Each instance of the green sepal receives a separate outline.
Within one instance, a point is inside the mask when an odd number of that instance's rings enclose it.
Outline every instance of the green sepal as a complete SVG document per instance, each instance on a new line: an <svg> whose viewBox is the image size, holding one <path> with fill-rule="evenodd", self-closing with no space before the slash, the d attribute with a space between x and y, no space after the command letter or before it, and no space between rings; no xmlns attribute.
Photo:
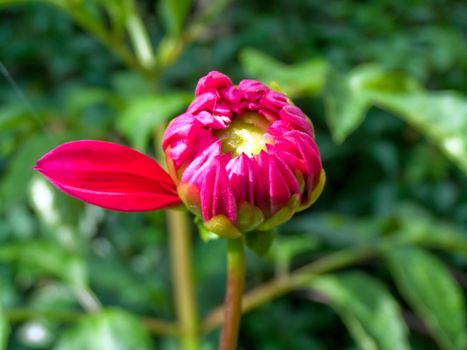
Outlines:
<svg viewBox="0 0 467 350"><path fill-rule="evenodd" d="M264 216L261 210L257 207L247 202L243 202L239 205L238 216L238 225L241 232L249 232L253 230L261 224L264 220Z"/></svg>
<svg viewBox="0 0 467 350"><path fill-rule="evenodd" d="M267 231L254 231L250 232L245 235L246 239L246 245L252 250L259 256L264 256L269 250L275 237L275 230L269 230Z"/></svg>
<svg viewBox="0 0 467 350"><path fill-rule="evenodd" d="M298 195L293 195L290 199L288 203L282 208L279 210L270 218L258 227L258 230L262 231L266 231L270 230L287 221L291 218L296 211L300 203L300 199L299 199Z"/></svg>
<svg viewBox="0 0 467 350"><path fill-rule="evenodd" d="M307 201L306 202L301 204L302 205L298 208L298 212L308 208L309 207L318 199L322 192L324 188L326 181L326 174L324 170L325 169L322 169L318 182L316 186L311 193Z"/></svg>
<svg viewBox="0 0 467 350"><path fill-rule="evenodd" d="M238 238L242 236L242 234L234 224L224 215L218 215L213 217L209 220L204 222L206 229L216 234L222 238Z"/></svg>
<svg viewBox="0 0 467 350"><path fill-rule="evenodd" d="M198 187L188 183L182 183L177 186L177 191L179 196L189 211L193 213L198 216L201 216L201 205L199 201L199 189Z"/></svg>
<svg viewBox="0 0 467 350"><path fill-rule="evenodd" d="M206 242L213 240L216 240L220 238L217 234L207 229L204 224L202 219L200 217L196 216L195 215L194 223L197 225L200 236L203 241Z"/></svg>

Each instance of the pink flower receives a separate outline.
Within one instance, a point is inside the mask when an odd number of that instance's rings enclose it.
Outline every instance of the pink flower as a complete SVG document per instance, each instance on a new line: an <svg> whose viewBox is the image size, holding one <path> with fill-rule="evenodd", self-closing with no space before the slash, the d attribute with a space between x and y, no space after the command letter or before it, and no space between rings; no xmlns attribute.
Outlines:
<svg viewBox="0 0 467 350"><path fill-rule="evenodd" d="M312 124L302 111L291 103L285 94L271 90L259 81L243 80L236 87L225 74L213 71L201 79L197 85L195 98L185 113L174 119L169 125L164 135L163 144L170 173L177 185L178 193L188 209L201 217L208 229L222 236L235 236L253 230L268 230L288 220L297 211L307 208L317 199L324 185L324 176L318 148L315 142Z"/></svg>
<svg viewBox="0 0 467 350"><path fill-rule="evenodd" d="M322 168L319 151L314 139L312 124L301 110L292 104L285 94L271 90L259 81L243 80L235 87L228 77L218 72L211 72L199 81L196 89L195 98L186 111L171 122L164 135L163 146L170 175L149 157L127 147L109 142L86 140L66 143L54 149L40 158L34 168L48 178L50 182L67 194L83 201L109 209L124 211L143 211L174 207L184 203L188 209L202 218L206 227L221 236L232 237L254 230L268 230L286 221L297 211L307 208L317 199L324 185L324 172Z"/></svg>

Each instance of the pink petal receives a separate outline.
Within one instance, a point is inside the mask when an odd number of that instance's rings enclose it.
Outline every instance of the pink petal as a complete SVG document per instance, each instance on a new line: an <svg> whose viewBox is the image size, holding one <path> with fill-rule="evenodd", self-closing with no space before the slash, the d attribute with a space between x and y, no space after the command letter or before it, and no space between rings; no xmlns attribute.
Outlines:
<svg viewBox="0 0 467 350"><path fill-rule="evenodd" d="M229 77L217 71L211 71L205 76L200 79L197 85L195 92L195 97L208 92L218 91L232 86L232 83Z"/></svg>
<svg viewBox="0 0 467 350"><path fill-rule="evenodd" d="M204 220L208 220L219 215L225 215L232 223L236 223L236 215L237 217L235 198L221 157L215 157L206 172L200 189L202 215Z"/></svg>
<svg viewBox="0 0 467 350"><path fill-rule="evenodd" d="M228 176L238 204L246 200L249 203L254 204L254 181L251 166L252 168L252 160L243 153L241 155L234 158L227 164L226 168Z"/></svg>
<svg viewBox="0 0 467 350"><path fill-rule="evenodd" d="M270 90L266 92L266 93L261 99L262 108L272 110L278 110L289 104L289 102L287 96L279 92L271 90Z"/></svg>
<svg viewBox="0 0 467 350"><path fill-rule="evenodd" d="M171 121L165 131L162 142L162 147L165 148L174 141L178 141L182 138L186 138L193 133L193 129L201 129L201 125L197 119L191 114L184 113Z"/></svg>
<svg viewBox="0 0 467 350"><path fill-rule="evenodd" d="M287 182L282 173L282 166L276 157L263 151L259 154L258 161L262 176L262 180L265 185L268 199L267 216L270 216L274 214L286 204L290 200L292 192L287 183Z"/></svg>
<svg viewBox="0 0 467 350"><path fill-rule="evenodd" d="M198 114L194 117L204 126L210 128L214 130L222 129L226 128L231 121L230 117L220 114L222 113L217 113L213 115L212 113L205 111L203 111ZM230 111L229 109L229 113L230 115Z"/></svg>
<svg viewBox="0 0 467 350"><path fill-rule="evenodd" d="M191 183L196 185L200 187L203 179L207 170L211 165L214 158L221 154L221 141L217 141L213 143L196 157L185 170L182 177L181 181L184 183Z"/></svg>
<svg viewBox="0 0 467 350"><path fill-rule="evenodd" d="M243 80L239 83L238 88L241 93L243 97L249 101L258 101L269 89L267 86L258 81L254 80Z"/></svg>
<svg viewBox="0 0 467 350"><path fill-rule="evenodd" d="M166 155L173 163L176 169L179 169L188 159L192 159L196 157L207 147L217 140L210 131L203 128L203 124L195 117L189 114L184 114L172 120L166 130L163 138L162 145L165 150ZM208 115L210 113L204 112Z"/></svg>
<svg viewBox="0 0 467 350"><path fill-rule="evenodd" d="M312 125L310 121L304 113L297 107L292 105L288 105L281 110L279 114L281 119L289 125L291 129L294 129L302 131L308 134L313 135L313 129Z"/></svg>
<svg viewBox="0 0 467 350"><path fill-rule="evenodd" d="M109 209L123 211L144 211L160 209L175 206L180 204L175 185L169 175L151 158L128 147L110 142L87 140L82 140L63 144L50 151L38 160L34 168L43 174L58 188L69 195L86 202Z"/></svg>
<svg viewBox="0 0 467 350"><path fill-rule="evenodd" d="M242 97L240 92L239 92L237 87L233 86L230 86L227 88L221 91L221 97L229 104L231 108L236 107L236 106L240 101Z"/></svg>
<svg viewBox="0 0 467 350"><path fill-rule="evenodd" d="M207 111L212 113L219 99L219 97L216 93L212 92L206 92L196 97L193 101L189 106L187 110L188 115L189 114L196 114L202 111Z"/></svg>

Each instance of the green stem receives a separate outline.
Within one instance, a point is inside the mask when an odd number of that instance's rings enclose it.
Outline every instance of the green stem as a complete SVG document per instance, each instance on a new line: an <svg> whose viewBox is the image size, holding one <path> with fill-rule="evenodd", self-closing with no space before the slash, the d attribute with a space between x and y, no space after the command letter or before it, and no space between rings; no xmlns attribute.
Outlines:
<svg viewBox="0 0 467 350"><path fill-rule="evenodd" d="M236 239L228 239L227 262L227 289L224 304L224 317L219 349L224 350L236 350L236 347L242 311L242 299L245 281L245 251L243 238Z"/></svg>
<svg viewBox="0 0 467 350"><path fill-rule="evenodd" d="M75 293L80 304L87 312L95 313L101 310L102 306L96 295L88 288L75 288Z"/></svg>
<svg viewBox="0 0 467 350"><path fill-rule="evenodd" d="M100 23L95 20L79 7L75 6L58 6L64 11L70 15L78 25L85 29L106 46L124 63L131 68L143 75L147 74L145 67L141 65L135 58L129 49L124 45L120 39L115 37L110 33Z"/></svg>
<svg viewBox="0 0 467 350"><path fill-rule="evenodd" d="M150 73L154 68L156 63L151 42L145 26L141 18L136 9L136 4L132 2L131 7L126 22L126 27L128 31L129 36L140 65L144 67Z"/></svg>
<svg viewBox="0 0 467 350"><path fill-rule="evenodd" d="M188 218L186 212L174 210L168 210L167 215L170 241L172 272L172 278L174 285L177 317L180 324L180 335L182 339L182 345L184 350L195 350L199 348L198 331L198 321L195 297L191 267L191 239Z"/></svg>

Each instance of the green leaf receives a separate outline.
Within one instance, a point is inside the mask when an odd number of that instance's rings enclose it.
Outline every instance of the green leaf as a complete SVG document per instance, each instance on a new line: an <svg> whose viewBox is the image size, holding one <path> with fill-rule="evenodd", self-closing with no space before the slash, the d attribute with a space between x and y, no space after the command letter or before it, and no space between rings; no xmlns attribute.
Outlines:
<svg viewBox="0 0 467 350"><path fill-rule="evenodd" d="M61 4L61 3L66 0L42 0L38 1L32 0L0 0L0 7L7 6L23 4L28 4L40 2L53 4L57 4L57 5Z"/></svg>
<svg viewBox="0 0 467 350"><path fill-rule="evenodd" d="M0 185L0 208L3 205L11 205L26 199L31 178L34 173L32 167L41 156L55 147L64 142L80 138L80 135L59 135L39 134L22 143L20 147L14 155L9 163L4 176Z"/></svg>
<svg viewBox="0 0 467 350"><path fill-rule="evenodd" d="M150 82L146 80L141 76L135 72L131 71L123 71L115 73L111 76L111 84L113 89L119 97L126 101L130 102L135 99L138 99L139 97L151 95L153 91L153 87Z"/></svg>
<svg viewBox="0 0 467 350"><path fill-rule="evenodd" d="M332 71L328 74L325 90L326 117L333 137L336 142L343 142L363 121L369 108L373 106L377 106L396 115L413 126L433 140L463 171L467 173L467 97L454 92L428 92L423 90L415 80L403 75L385 71L380 67L373 65L364 65L345 75Z"/></svg>
<svg viewBox="0 0 467 350"><path fill-rule="evenodd" d="M418 206L409 203L405 203L398 206L394 214L394 218L391 218L393 226L396 223L396 232L401 240L412 245L421 245L433 247L437 249L442 249L451 253L456 252L467 256L467 232L464 228L448 223L442 221L430 215L430 213ZM398 220L395 223L393 219Z"/></svg>
<svg viewBox="0 0 467 350"><path fill-rule="evenodd" d="M245 234L246 242L247 246L255 252L259 256L264 256L269 250L272 244L275 237L275 233L274 230L270 230L266 231L255 231L249 232Z"/></svg>
<svg viewBox="0 0 467 350"><path fill-rule="evenodd" d="M467 173L467 97L453 92L419 92L421 93L401 94L375 94L373 98L376 104L394 113L432 139L463 171Z"/></svg>
<svg viewBox="0 0 467 350"><path fill-rule="evenodd" d="M104 105L117 108L119 107L119 99L115 96L109 91L104 89L98 88L82 87L78 87L71 91L66 97L66 110L68 110L70 114L80 116L87 108L96 106L97 105Z"/></svg>
<svg viewBox="0 0 467 350"><path fill-rule="evenodd" d="M333 137L336 142L340 143L362 123L368 110L373 102L374 92L382 93L393 92L407 92L420 90L420 88L414 80L398 74L385 72L381 67L373 65L364 65L355 69L348 75L341 74L335 71L330 71L327 77L324 93L324 98L326 109L326 117Z"/></svg>
<svg viewBox="0 0 467 350"><path fill-rule="evenodd" d="M337 247L343 247L351 245L367 244L372 242L376 242L380 237L381 226L379 222L373 219L360 219L335 213L307 213L294 217L290 221L279 227L279 232L294 232L308 234L308 240L310 236L314 239L318 238L322 241Z"/></svg>
<svg viewBox="0 0 467 350"><path fill-rule="evenodd" d="M9 325L8 321L3 312L1 308L0 309L0 350L6 350L7 348L8 342L8 338L10 331Z"/></svg>
<svg viewBox="0 0 467 350"><path fill-rule="evenodd" d="M378 281L362 273L350 272L336 275L325 276L314 279L310 286L314 290L323 293L331 305L338 313L361 349L366 350L402 350L409 349L407 337L407 331L398 304L384 286Z"/></svg>
<svg viewBox="0 0 467 350"><path fill-rule="evenodd" d="M64 280L71 284L72 286L81 288L87 286L87 271L86 266L82 258L75 254L67 251L61 247L51 243L40 241L27 241L23 243L3 244L0 248L0 261L14 262L22 265L33 271L36 271L41 274L47 274L55 276Z"/></svg>
<svg viewBox="0 0 467 350"><path fill-rule="evenodd" d="M314 94L322 90L328 68L327 62L321 59L316 59L306 62L290 65L286 65L259 51L251 49L246 49L241 52L240 59L246 73L266 83L276 83L291 97L296 97Z"/></svg>
<svg viewBox="0 0 467 350"><path fill-rule="evenodd" d="M118 129L126 136L130 139L132 146L140 150L144 150L152 133L155 131L155 127L176 116L176 113L180 111L189 102L191 95L184 93L172 93L164 95L151 95L138 98L132 100L123 111L119 117L117 124Z"/></svg>
<svg viewBox="0 0 467 350"><path fill-rule="evenodd" d="M291 271L290 269L293 258L298 255L303 253L312 251L317 249L320 243L317 237L310 235L295 235L279 234L271 250L271 257L273 258L276 268L276 275L284 275ZM280 234L282 226L279 226L279 232ZM289 233L291 232L285 231L283 233Z"/></svg>
<svg viewBox="0 0 467 350"><path fill-rule="evenodd" d="M183 29L189 12L192 4L192 0L162 0L160 3L160 10L162 14L162 19L167 31L171 35L176 36L180 35Z"/></svg>
<svg viewBox="0 0 467 350"><path fill-rule="evenodd" d="M23 105L19 104L11 104L3 106L0 110L0 130L2 133L8 131L17 131L22 129L26 129L35 124L37 121Z"/></svg>
<svg viewBox="0 0 467 350"><path fill-rule="evenodd" d="M67 330L63 335L56 346L54 350L79 350L88 349L111 350L128 350L132 349L143 350L148 350L153 349L149 335L139 320L130 314L121 310L114 309L104 311L84 317L77 325Z"/></svg>
<svg viewBox="0 0 467 350"><path fill-rule="evenodd" d="M112 22L112 26L114 30L117 34L122 34L124 28L125 22L131 9L131 2L128 0L94 0L98 3L103 7L104 7L108 14Z"/></svg>
<svg viewBox="0 0 467 350"><path fill-rule="evenodd" d="M449 350L464 350L467 345L467 336L466 311L462 291L442 263L432 255L425 251L415 248L401 248L387 252L386 257L398 288L417 314L423 319L442 349Z"/></svg>

